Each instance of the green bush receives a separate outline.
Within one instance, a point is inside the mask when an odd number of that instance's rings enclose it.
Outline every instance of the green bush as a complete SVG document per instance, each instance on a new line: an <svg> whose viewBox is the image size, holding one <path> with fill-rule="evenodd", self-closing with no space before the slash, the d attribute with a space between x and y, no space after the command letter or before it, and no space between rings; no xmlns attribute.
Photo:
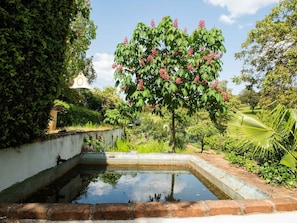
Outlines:
<svg viewBox="0 0 297 223"><path fill-rule="evenodd" d="M128 140L122 139L117 139L115 143L115 146L113 148L109 148L109 151L124 152L129 152L135 150L135 146L130 142Z"/></svg>
<svg viewBox="0 0 297 223"><path fill-rule="evenodd" d="M91 123L95 124L96 122L97 124L101 123L102 118L101 113L81 107L74 105L58 102L63 105L63 107L62 111L58 113L57 122L57 127L63 127L77 125L88 125Z"/></svg>
<svg viewBox="0 0 297 223"><path fill-rule="evenodd" d="M235 165L238 166L244 166L245 164L245 160L243 156L237 155L233 152L229 152L231 153L227 153L225 157L225 159L229 161L230 163Z"/></svg>
<svg viewBox="0 0 297 223"><path fill-rule="evenodd" d="M0 126L0 149L17 146L27 143L43 135L46 130L50 116L49 114L55 98L60 94L61 87L64 83L64 75L66 71L64 64L65 58L66 40L69 33L69 26L74 10L74 1L70 1L50 0L52 1L38 0L31 1L11 0L1 0L0 11L0 19L1 23L0 32L0 86L1 92L0 103L1 107Z"/></svg>
<svg viewBox="0 0 297 223"><path fill-rule="evenodd" d="M259 176L266 180L268 184L276 185L277 184L282 185L289 188L297 188L297 180L296 173L292 172L292 170L286 166L280 165L277 163L270 163L266 162L261 166L260 167L259 172Z"/></svg>

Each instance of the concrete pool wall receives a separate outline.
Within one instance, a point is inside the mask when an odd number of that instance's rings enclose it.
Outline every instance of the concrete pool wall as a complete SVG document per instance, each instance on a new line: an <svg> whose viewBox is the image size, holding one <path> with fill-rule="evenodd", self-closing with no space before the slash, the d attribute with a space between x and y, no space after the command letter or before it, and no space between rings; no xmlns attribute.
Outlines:
<svg viewBox="0 0 297 223"><path fill-rule="evenodd" d="M0 161L1 165L0 172L0 203L1 201L1 193L4 194L6 189L12 186L17 187L17 185L27 179L50 169L61 169L59 166L61 162L57 166L57 159L59 155L62 160L71 160L67 165L63 165L63 170L58 171L54 170L54 174L53 177L58 177L70 168L77 164L75 157L81 154L84 138L101 139L104 147L112 146L115 141L118 137L122 137L123 133L123 129L112 129L114 130L98 131L73 131L51 135L50 139L38 141L30 144L26 144L20 147L14 148L0 149ZM45 181L46 184L46 179L42 179ZM28 187L35 186L32 185Z"/></svg>

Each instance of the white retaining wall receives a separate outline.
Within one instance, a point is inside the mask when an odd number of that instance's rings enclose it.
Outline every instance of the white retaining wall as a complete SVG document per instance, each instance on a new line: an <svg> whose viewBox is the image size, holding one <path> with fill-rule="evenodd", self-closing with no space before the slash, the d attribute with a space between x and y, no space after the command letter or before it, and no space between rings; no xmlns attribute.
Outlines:
<svg viewBox="0 0 297 223"><path fill-rule="evenodd" d="M113 130L85 132L75 132L60 134L54 139L27 144L17 148L0 149L0 192L13 185L37 174L40 172L57 166L57 157L59 156L63 159L70 159L80 154L84 138L89 138L90 136L94 139L101 137L102 139L104 148L112 146L118 137L122 137L123 133L123 129L115 129Z"/></svg>

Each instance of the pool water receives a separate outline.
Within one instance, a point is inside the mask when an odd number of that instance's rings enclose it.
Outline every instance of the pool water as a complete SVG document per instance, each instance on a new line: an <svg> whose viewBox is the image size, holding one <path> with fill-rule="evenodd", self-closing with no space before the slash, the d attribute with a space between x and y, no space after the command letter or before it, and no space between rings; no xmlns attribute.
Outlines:
<svg viewBox="0 0 297 223"><path fill-rule="evenodd" d="M104 203L118 203L141 202L169 202L192 201L207 200L230 199L204 179L200 180L188 169L179 167L131 167L109 166L89 166L81 165L71 170L62 177L52 184L43 188L27 199L24 202L59 203L85 203L89 204Z"/></svg>

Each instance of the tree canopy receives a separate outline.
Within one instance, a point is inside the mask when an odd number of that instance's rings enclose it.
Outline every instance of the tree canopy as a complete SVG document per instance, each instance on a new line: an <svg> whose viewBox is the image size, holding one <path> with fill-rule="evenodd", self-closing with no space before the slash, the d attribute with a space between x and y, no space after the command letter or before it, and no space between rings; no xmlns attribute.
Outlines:
<svg viewBox="0 0 297 223"><path fill-rule="evenodd" d="M126 36L123 42L118 44L115 53L115 63L114 63L116 83L126 95L126 100L136 109L141 110L144 105L148 104L152 106L155 112L160 113L162 107L166 107L172 114L172 123L173 151L175 147L175 126L174 121L175 115L174 111L180 107L186 108L191 115L199 109L204 108L209 111L211 117L214 121L218 115L225 112L226 108L224 101L228 99L228 93L219 88L218 81L219 72L222 68L222 62L221 57L226 50L223 44L224 39L221 30L217 28L207 30L203 20L199 22L198 27L191 35L184 30L178 29L178 19L173 20L169 17L165 16L156 27L154 20L151 21L151 26L148 26L143 23L138 23L130 40Z"/></svg>
<svg viewBox="0 0 297 223"><path fill-rule="evenodd" d="M261 90L261 95L260 104L263 106L267 106L273 102L276 102L284 104L290 107L295 106L297 98L296 86L297 82L296 76L297 54L297 31L296 27L297 13L297 0L281 0L278 6L273 9L263 20L257 22L256 27L248 33L248 37L242 45L242 51L235 54L235 57L244 61L244 64L241 75L238 79L249 83L249 87L258 86Z"/></svg>

